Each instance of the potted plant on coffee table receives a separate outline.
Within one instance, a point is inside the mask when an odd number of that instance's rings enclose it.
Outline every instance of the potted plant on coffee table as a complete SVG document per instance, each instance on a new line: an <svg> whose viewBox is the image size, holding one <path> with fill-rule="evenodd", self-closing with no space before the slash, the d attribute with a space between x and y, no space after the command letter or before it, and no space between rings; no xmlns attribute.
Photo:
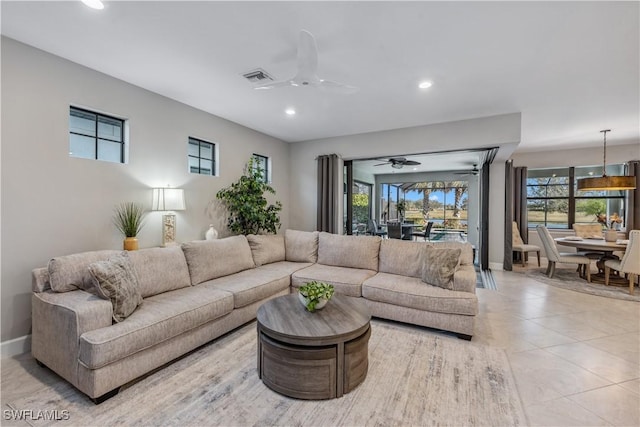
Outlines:
<svg viewBox="0 0 640 427"><path fill-rule="evenodd" d="M138 249L138 241L137 236L143 226L144 209L141 205L134 202L125 202L115 207L114 223L117 228L125 237L123 245L124 250L132 251Z"/></svg>
<svg viewBox="0 0 640 427"><path fill-rule="evenodd" d="M323 282L312 281L300 286L298 295L300 300L309 312L321 309L325 306L334 293L334 286Z"/></svg>

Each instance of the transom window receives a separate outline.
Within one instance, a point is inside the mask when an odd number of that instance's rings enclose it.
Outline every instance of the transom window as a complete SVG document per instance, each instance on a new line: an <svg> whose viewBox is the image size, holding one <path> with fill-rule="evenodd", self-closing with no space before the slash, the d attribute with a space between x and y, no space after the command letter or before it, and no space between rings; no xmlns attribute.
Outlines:
<svg viewBox="0 0 640 427"><path fill-rule="evenodd" d="M253 160L253 170L260 171L262 179L266 183L271 182L269 163L269 158L258 154L253 154L252 158Z"/></svg>
<svg viewBox="0 0 640 427"><path fill-rule="evenodd" d="M215 144L191 137L189 137L188 144L188 164L190 173L208 175L212 176L216 175L215 170Z"/></svg>
<svg viewBox="0 0 640 427"><path fill-rule="evenodd" d="M608 219L615 214L623 218L625 213L624 196L624 191L577 191L577 179L593 176L602 176L602 166L596 167L570 167L546 169L529 169L527 179L527 211L529 227L534 227L540 223L548 228L563 229L571 229L574 223L598 223L597 216L602 215ZM624 164L607 165L607 175L624 175ZM621 223L614 223L613 228L620 227Z"/></svg>
<svg viewBox="0 0 640 427"><path fill-rule="evenodd" d="M125 150L124 125L125 121L118 118L74 107L70 107L69 130L70 134L69 141L69 155L72 157L101 160L119 163L124 163Z"/></svg>

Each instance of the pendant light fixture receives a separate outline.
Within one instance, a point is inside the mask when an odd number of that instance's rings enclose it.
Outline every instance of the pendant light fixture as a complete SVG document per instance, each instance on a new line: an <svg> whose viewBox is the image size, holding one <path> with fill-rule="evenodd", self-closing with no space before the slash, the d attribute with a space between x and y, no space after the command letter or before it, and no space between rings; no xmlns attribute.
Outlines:
<svg viewBox="0 0 640 427"><path fill-rule="evenodd" d="M603 173L602 177L591 177L578 179L577 184L577 189L580 191L596 191L627 190L636 189L636 176L606 176L606 134L611 131L610 129L599 131L604 134L604 145L603 168Z"/></svg>

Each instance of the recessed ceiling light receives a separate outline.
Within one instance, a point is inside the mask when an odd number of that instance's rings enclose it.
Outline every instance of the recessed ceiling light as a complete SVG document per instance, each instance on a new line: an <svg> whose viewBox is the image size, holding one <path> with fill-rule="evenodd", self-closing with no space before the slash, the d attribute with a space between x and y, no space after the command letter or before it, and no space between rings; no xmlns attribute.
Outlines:
<svg viewBox="0 0 640 427"><path fill-rule="evenodd" d="M295 109L291 108L289 108L285 110L285 112L286 114L291 116L296 114L296 113Z"/></svg>
<svg viewBox="0 0 640 427"><path fill-rule="evenodd" d="M424 81L420 83L419 86L420 89L426 89L431 87L433 83L429 81Z"/></svg>
<svg viewBox="0 0 640 427"><path fill-rule="evenodd" d="M417 169L418 168L414 167L413 170L416 171Z"/></svg>
<svg viewBox="0 0 640 427"><path fill-rule="evenodd" d="M104 9L104 5L101 0L81 0L85 5L91 8L95 9L100 10Z"/></svg>

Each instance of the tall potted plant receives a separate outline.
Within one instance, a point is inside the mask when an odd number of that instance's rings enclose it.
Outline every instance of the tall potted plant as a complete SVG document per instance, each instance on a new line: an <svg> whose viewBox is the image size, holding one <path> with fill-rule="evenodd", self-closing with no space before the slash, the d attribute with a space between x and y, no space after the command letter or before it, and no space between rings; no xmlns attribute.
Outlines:
<svg viewBox="0 0 640 427"><path fill-rule="evenodd" d="M114 223L119 231L124 234L125 238L123 245L124 250L131 251L138 249L138 241L137 236L143 226L143 222L144 210L142 205L132 202L125 202L115 207Z"/></svg>
<svg viewBox="0 0 640 427"><path fill-rule="evenodd" d="M279 214L282 208L282 203L278 201L270 205L265 197L265 193L275 194L275 190L265 181L262 170L254 167L253 159L250 159L245 167L244 174L234 183L230 186L217 192L216 196L223 204L228 212L227 226L234 234L245 234L276 233L281 224Z"/></svg>

